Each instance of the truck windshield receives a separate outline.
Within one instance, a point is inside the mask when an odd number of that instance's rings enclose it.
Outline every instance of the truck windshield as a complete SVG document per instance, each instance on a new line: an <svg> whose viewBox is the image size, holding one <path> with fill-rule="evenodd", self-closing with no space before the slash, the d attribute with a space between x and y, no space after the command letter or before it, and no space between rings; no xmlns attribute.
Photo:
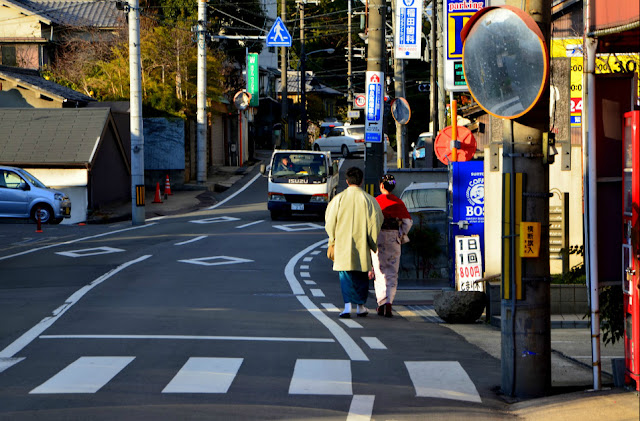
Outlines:
<svg viewBox="0 0 640 421"><path fill-rule="evenodd" d="M276 153L273 158L271 174L275 182L276 181L288 182L289 179L307 179L313 182L321 182L327 175L326 155L322 154L288 153Z"/></svg>

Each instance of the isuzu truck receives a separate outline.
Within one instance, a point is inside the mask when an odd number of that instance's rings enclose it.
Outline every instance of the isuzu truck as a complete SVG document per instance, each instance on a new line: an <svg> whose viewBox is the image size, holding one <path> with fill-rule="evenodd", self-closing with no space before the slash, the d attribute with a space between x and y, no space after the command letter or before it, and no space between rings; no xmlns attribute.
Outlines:
<svg viewBox="0 0 640 421"><path fill-rule="evenodd" d="M263 175L268 176L268 209L273 220L296 213L313 214L323 217L328 203L336 194L339 177L338 163L332 160L330 152L299 150L277 150L273 152L269 166L262 165L260 170Z"/></svg>

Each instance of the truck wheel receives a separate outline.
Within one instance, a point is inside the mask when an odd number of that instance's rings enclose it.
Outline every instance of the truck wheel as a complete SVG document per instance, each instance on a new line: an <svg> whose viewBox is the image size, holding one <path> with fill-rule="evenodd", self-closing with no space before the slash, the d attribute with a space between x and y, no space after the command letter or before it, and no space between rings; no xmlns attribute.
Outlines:
<svg viewBox="0 0 640 421"><path fill-rule="evenodd" d="M275 211L274 210L270 211L271 220L276 221L278 220L281 214L279 211Z"/></svg>
<svg viewBox="0 0 640 421"><path fill-rule="evenodd" d="M345 145L343 145L341 150L342 154L342 155L345 159L349 157L350 154L347 146Z"/></svg>

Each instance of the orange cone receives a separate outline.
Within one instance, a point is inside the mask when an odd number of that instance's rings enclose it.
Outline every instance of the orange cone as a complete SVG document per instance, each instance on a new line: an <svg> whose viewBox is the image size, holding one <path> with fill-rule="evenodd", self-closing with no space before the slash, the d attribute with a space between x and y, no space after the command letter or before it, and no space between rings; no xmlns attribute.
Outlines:
<svg viewBox="0 0 640 421"><path fill-rule="evenodd" d="M165 196L168 195L172 195L170 184L169 175L166 176L165 187L164 192Z"/></svg>
<svg viewBox="0 0 640 421"><path fill-rule="evenodd" d="M155 196L154 201L151 203L163 203L160 197L160 188L159 181L157 184Z"/></svg>

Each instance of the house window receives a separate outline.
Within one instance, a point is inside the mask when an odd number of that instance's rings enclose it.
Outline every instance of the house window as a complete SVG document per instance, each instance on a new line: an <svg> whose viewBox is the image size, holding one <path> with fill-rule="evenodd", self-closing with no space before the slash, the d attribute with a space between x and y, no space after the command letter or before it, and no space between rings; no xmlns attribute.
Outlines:
<svg viewBox="0 0 640 421"><path fill-rule="evenodd" d="M0 64L7 66L16 66L17 62L16 57L16 46L1 46L1 60Z"/></svg>

